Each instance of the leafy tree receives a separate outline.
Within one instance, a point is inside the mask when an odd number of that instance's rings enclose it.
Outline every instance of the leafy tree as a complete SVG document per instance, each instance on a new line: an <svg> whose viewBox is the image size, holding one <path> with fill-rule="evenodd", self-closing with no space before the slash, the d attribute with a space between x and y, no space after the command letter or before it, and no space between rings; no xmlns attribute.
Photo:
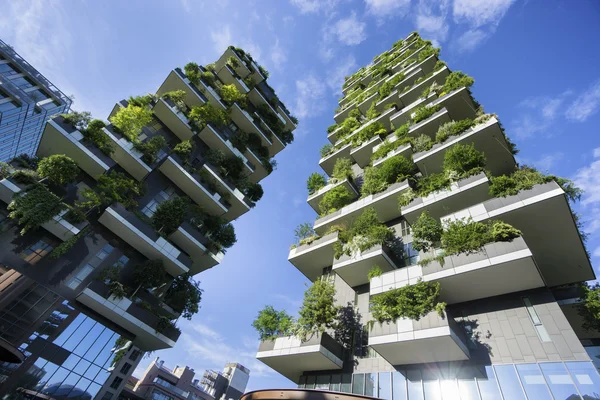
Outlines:
<svg viewBox="0 0 600 400"><path fill-rule="evenodd" d="M593 284L583 283L581 286L582 290L582 294L580 299L581 303L579 304L578 311L583 318L583 323L582 325L584 329L594 331L600 331L600 284L597 283Z"/></svg>
<svg viewBox="0 0 600 400"><path fill-rule="evenodd" d="M202 127L206 126L206 124L214 124L218 127L225 126L229 124L231 120L229 114L224 110L219 109L212 105L212 104L208 102L200 106L193 107L188 116L189 119L199 126Z"/></svg>
<svg viewBox="0 0 600 400"><path fill-rule="evenodd" d="M135 141L134 144L134 148L142 153L142 159L145 163L150 165L154 164L157 160L158 155L161 149L166 146L166 140L162 135L154 136L145 142Z"/></svg>
<svg viewBox="0 0 600 400"><path fill-rule="evenodd" d="M164 98L170 99L178 108L178 109L182 111L185 110L185 104L184 99L185 101L186 92L183 90L176 90L174 91L167 92L162 95L163 99Z"/></svg>
<svg viewBox="0 0 600 400"><path fill-rule="evenodd" d="M145 94L147 95L135 96L130 96L128 100L128 104L131 104L138 107L147 107L152 104L152 103L155 99L154 95L152 94Z"/></svg>
<svg viewBox="0 0 600 400"><path fill-rule="evenodd" d="M271 340L275 340L277 337L290 335L292 333L292 329L294 322L292 317L287 314L284 310L279 311L268 305L263 308L258 314L257 318L253 321L252 325L258 333L261 341Z"/></svg>
<svg viewBox="0 0 600 400"><path fill-rule="evenodd" d="M130 102L127 107L121 107L114 116L109 121L125 136L127 140L134 142L138 137L141 132L143 127L151 123L153 119L153 114L151 110L145 106L137 106Z"/></svg>
<svg viewBox="0 0 600 400"><path fill-rule="evenodd" d="M336 179L337 181L341 181L348 178L352 178L354 174L352 170L352 161L348 158L338 158L335 163L333 168L332 177Z"/></svg>
<svg viewBox="0 0 600 400"><path fill-rule="evenodd" d="M191 320L192 316L198 312L203 290L199 287L200 283L193 280L190 275L186 273L175 278L168 291L165 297L166 302L177 312L181 314L185 319Z"/></svg>
<svg viewBox="0 0 600 400"><path fill-rule="evenodd" d="M441 241L443 230L440 221L431 217L428 211L424 211L419 217L416 222L412 225L413 237L413 248L418 251L428 251L435 245Z"/></svg>
<svg viewBox="0 0 600 400"><path fill-rule="evenodd" d="M327 215L351 203L354 197L350 191L344 186L337 186L327 191L319 203L319 207L322 216Z"/></svg>
<svg viewBox="0 0 600 400"><path fill-rule="evenodd" d="M316 236L316 234L311 224L309 223L302 223L295 229L294 233L295 233L296 242L299 243L303 240L311 237Z"/></svg>
<svg viewBox="0 0 600 400"><path fill-rule="evenodd" d="M369 109L367 110L366 115L367 120L371 120L376 118L381 114L376 108L376 103L377 102L373 101Z"/></svg>
<svg viewBox="0 0 600 400"><path fill-rule="evenodd" d="M307 182L307 187L309 194L310 195L316 192L327 184L325 176L316 172L314 172L308 177Z"/></svg>
<svg viewBox="0 0 600 400"><path fill-rule="evenodd" d="M91 113L87 111L80 112L72 111L70 113L66 114L59 115L63 118L64 122L73 125L76 129L80 131L86 128L91 120Z"/></svg>
<svg viewBox="0 0 600 400"><path fill-rule="evenodd" d="M11 173L11 168L8 164L4 162L0 162L0 180L7 178Z"/></svg>
<svg viewBox="0 0 600 400"><path fill-rule="evenodd" d="M58 185L65 185L74 181L79 173L79 168L75 162L68 156L61 154L55 154L44 158L40 161L38 166L37 171L40 176L48 179L52 183Z"/></svg>
<svg viewBox="0 0 600 400"><path fill-rule="evenodd" d="M334 146L333 145L328 143L328 144L323 145L321 149L320 150L320 154L322 158L324 158L328 155L334 150Z"/></svg>
<svg viewBox="0 0 600 400"><path fill-rule="evenodd" d="M365 209L361 215L357 217L350 228L346 230L339 230L338 242L334 243L334 255L337 260L343 254L351 255L354 253L364 251L378 244L382 245L387 243L391 243L395 236L393 231L380 221L378 216L374 208L370 207Z"/></svg>
<svg viewBox="0 0 600 400"><path fill-rule="evenodd" d="M448 93L454 90L459 88L464 87L470 88L474 83L474 79L460 71L454 71L447 76L444 84L442 87L442 93Z"/></svg>
<svg viewBox="0 0 600 400"><path fill-rule="evenodd" d="M201 72L200 68L197 63L191 62L190 62L184 66L184 71L186 76L190 81L192 83L197 86L199 85L200 81L200 74Z"/></svg>
<svg viewBox="0 0 600 400"><path fill-rule="evenodd" d="M363 185L361 188L361 192L363 196L378 193L386 189L393 183L400 182L411 177L415 168L412 162L403 156L397 155L386 160L378 167L366 167L363 179Z"/></svg>
<svg viewBox="0 0 600 400"><path fill-rule="evenodd" d="M9 212L9 217L17 220L22 227L20 233L23 235L30 230L36 229L44 223L52 219L53 217L66 208L66 205L62 202L60 198L48 190L44 185L37 184L28 190L17 193L9 204L7 208Z"/></svg>
<svg viewBox="0 0 600 400"><path fill-rule="evenodd" d="M413 123L415 123L415 124L428 118L440 110L440 106L438 105L431 106L425 105L421 105L415 109L414 114L412 118Z"/></svg>
<svg viewBox="0 0 600 400"><path fill-rule="evenodd" d="M162 284L166 281L167 277L162 260L148 260L142 264L138 264L134 265L132 275L134 283L138 285L132 296L133 297L141 289L148 289L160 286Z"/></svg>
<svg viewBox="0 0 600 400"><path fill-rule="evenodd" d="M129 178L123 173L112 171L107 175L102 175L97 178L97 184L94 189L85 189L83 192L84 201L78 204L83 207L90 208L98 206L107 206L116 202L121 203L124 207L129 208L137 206L137 199L142 193L142 188L141 184Z"/></svg>
<svg viewBox="0 0 600 400"><path fill-rule="evenodd" d="M95 119L90 121L86 128L80 130L85 139L90 141L97 147L105 154L109 156L114 152L114 146L112 141L103 129L106 125L103 120Z"/></svg>
<svg viewBox="0 0 600 400"><path fill-rule="evenodd" d="M185 140L181 142L180 142L175 145L173 149L173 153L174 153L181 157L182 159L187 160L191 154L194 149L194 145L192 141L190 140Z"/></svg>
<svg viewBox="0 0 600 400"><path fill-rule="evenodd" d="M390 290L372 297L370 310L374 320L381 324L385 322L389 323L397 321L400 318L406 318L414 320L418 320L435 310L443 317L446 304L438 301L440 293L440 286L439 282L427 282L420 280L415 284Z"/></svg>
<svg viewBox="0 0 600 400"><path fill-rule="evenodd" d="M235 233L234 227L223 218L222 217L210 215L203 213L197 209L191 211L195 214L192 219L193 223L198 225L202 225L209 237L217 246L219 250L223 250L223 248L230 248L237 240Z"/></svg>
<svg viewBox="0 0 600 400"><path fill-rule="evenodd" d="M460 175L466 174L468 172L477 169L483 169L486 164L485 154L476 150L474 144L468 145L456 144L445 152L443 167L446 172L450 170L455 171Z"/></svg>
<svg viewBox="0 0 600 400"><path fill-rule="evenodd" d="M468 219L461 219L447 222L441 237L442 242L442 246L447 253L452 254L457 254L461 253L470 254L477 252L486 244L492 242L493 238L488 225L484 223L478 222Z"/></svg>
<svg viewBox="0 0 600 400"><path fill-rule="evenodd" d="M237 102L241 104L245 104L246 98L245 94L240 93L236 86L233 84L225 85L221 86L220 91L221 98L228 103L233 103Z"/></svg>
<svg viewBox="0 0 600 400"><path fill-rule="evenodd" d="M152 217L152 227L158 232L166 236L173 232L184 222L186 215L189 203L188 199L184 197L177 197L165 201L158 205Z"/></svg>
<svg viewBox="0 0 600 400"><path fill-rule="evenodd" d="M299 311L299 317L295 329L295 335L299 337L302 341L308 340L312 335L322 333L329 329L335 329L337 326L337 319L338 311L340 307L335 304L335 295L336 291L334 285L325 279L321 279L314 282L307 290L304 295L303 303Z"/></svg>

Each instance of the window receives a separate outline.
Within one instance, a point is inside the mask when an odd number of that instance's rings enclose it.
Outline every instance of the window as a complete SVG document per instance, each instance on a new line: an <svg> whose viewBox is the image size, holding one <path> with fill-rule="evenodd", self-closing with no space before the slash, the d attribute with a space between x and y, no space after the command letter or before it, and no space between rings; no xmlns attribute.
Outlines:
<svg viewBox="0 0 600 400"><path fill-rule="evenodd" d="M173 397L167 395L157 390L156 390L152 392L152 399L155 400L173 400Z"/></svg>
<svg viewBox="0 0 600 400"><path fill-rule="evenodd" d="M316 384L315 388L321 390L329 390L329 386L330 376L328 375L320 375L322 376L317 376Z"/></svg>
<svg viewBox="0 0 600 400"><path fill-rule="evenodd" d="M138 350L134 350L129 357L130 360L135 361L136 361L141 354L142 353Z"/></svg>
<svg viewBox="0 0 600 400"><path fill-rule="evenodd" d="M379 373L378 382L378 397L385 400L392 400L391 376L390 372Z"/></svg>
<svg viewBox="0 0 600 400"><path fill-rule="evenodd" d="M539 365L549 387L555 399L561 399L576 398L577 389L575 387L572 380L563 363L555 362L557 363L540 363Z"/></svg>
<svg viewBox="0 0 600 400"><path fill-rule="evenodd" d="M406 243L408 244L404 244L403 251L404 266L408 266L413 265L417 263L419 259L419 252L413 249L412 243Z"/></svg>
<svg viewBox="0 0 600 400"><path fill-rule="evenodd" d="M366 374L365 375L365 388L364 395L374 397L378 397L377 388L378 388L377 373L368 373Z"/></svg>
<svg viewBox="0 0 600 400"><path fill-rule="evenodd" d="M542 342L551 342L551 339L544 326L529 298L524 296L522 299L527 309L527 311L539 337Z"/></svg>
<svg viewBox="0 0 600 400"><path fill-rule="evenodd" d="M544 378L537 364L517 364L516 368L521 380L524 389L528 398L544 400L547 399L549 400L553 398L550 394Z"/></svg>
<svg viewBox="0 0 600 400"><path fill-rule="evenodd" d="M28 94L36 103L47 99L51 97L44 91L40 89L37 89L30 92L28 92Z"/></svg>
<svg viewBox="0 0 600 400"><path fill-rule="evenodd" d="M100 260L104 260L107 256L111 254L114 249L114 247L108 244L104 246L96 255Z"/></svg>
<svg viewBox="0 0 600 400"><path fill-rule="evenodd" d="M353 375L352 384L352 393L362 395L364 390L364 374L355 374Z"/></svg>
<svg viewBox="0 0 600 400"><path fill-rule="evenodd" d="M392 389L393 396L393 400L407 400L407 395L406 378L402 373L398 372L393 372L392 375L393 391Z"/></svg>
<svg viewBox="0 0 600 400"><path fill-rule="evenodd" d="M15 79L11 80L11 83L21 89L27 89L31 87L36 86L36 83L31 80L30 78L26 77L20 77Z"/></svg>
<svg viewBox="0 0 600 400"><path fill-rule="evenodd" d="M90 263L84 265L81 269L67 284L68 287L74 290L78 287L87 276L94 270L94 265L93 267Z"/></svg>
<svg viewBox="0 0 600 400"><path fill-rule="evenodd" d="M3 63L5 64L0 64L0 75L11 76L9 75L14 75L20 73L17 68L12 65L14 64L8 63Z"/></svg>
<svg viewBox="0 0 600 400"><path fill-rule="evenodd" d="M108 391L103 394L105 395L103 395L101 400L111 400L113 396L113 393L112 393Z"/></svg>
<svg viewBox="0 0 600 400"><path fill-rule="evenodd" d="M565 364L571 375L580 393L584 399L596 400L600 399L599 393L600 391L600 376L591 362L566 362Z"/></svg>
<svg viewBox="0 0 600 400"><path fill-rule="evenodd" d="M11 101L7 102L0 104L0 112L3 112L16 109L19 107L18 103L17 103L14 101Z"/></svg>
<svg viewBox="0 0 600 400"><path fill-rule="evenodd" d="M160 192L142 209L142 213L151 218L156 210L159 204L170 199L175 196L175 191L173 187L168 187Z"/></svg>
<svg viewBox="0 0 600 400"><path fill-rule="evenodd" d="M516 373L515 366L511 364L505 365L499 365L495 366L495 370L502 394L505 399L525 400L522 388Z"/></svg>
<svg viewBox="0 0 600 400"><path fill-rule="evenodd" d="M110 385L111 388L116 389L119 387L123 380L123 379L119 377L115 377L111 384Z"/></svg>
<svg viewBox="0 0 600 400"><path fill-rule="evenodd" d="M21 258L29 264L34 265L38 262L45 256L52 251L56 243L55 241L48 238L44 237L21 253Z"/></svg>
<svg viewBox="0 0 600 400"><path fill-rule="evenodd" d="M132 366L131 364L127 363L125 363L120 370L121 373L125 375L127 375L130 370Z"/></svg>
<svg viewBox="0 0 600 400"><path fill-rule="evenodd" d="M401 236L409 236L411 233L411 228L408 222L409 221L407 221L403 219L400 223Z"/></svg>

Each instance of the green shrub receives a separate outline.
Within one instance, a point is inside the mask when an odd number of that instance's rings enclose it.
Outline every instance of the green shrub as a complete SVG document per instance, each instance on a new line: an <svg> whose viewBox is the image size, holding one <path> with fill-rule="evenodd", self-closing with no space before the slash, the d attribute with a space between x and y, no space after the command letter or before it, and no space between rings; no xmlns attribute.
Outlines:
<svg viewBox="0 0 600 400"><path fill-rule="evenodd" d="M145 94L147 95L135 96L130 96L128 100L128 104L132 104L133 106L142 107L147 107L152 104L152 103L155 99L154 95L150 94Z"/></svg>
<svg viewBox="0 0 600 400"><path fill-rule="evenodd" d="M105 155L111 156L114 151L114 146L112 141L103 129L107 125L101 120L95 119L88 123L86 128L80 131L86 140L91 142L102 151Z"/></svg>
<svg viewBox="0 0 600 400"><path fill-rule="evenodd" d="M327 182L325 176L316 172L310 175L307 180L307 188L310 196L311 195L315 193L320 189L325 186L326 186Z"/></svg>
<svg viewBox="0 0 600 400"><path fill-rule="evenodd" d="M446 172L442 172L440 173L436 173L421 177L417 182L417 192L419 197L425 197L432 193L445 189L449 188L452 182Z"/></svg>
<svg viewBox="0 0 600 400"><path fill-rule="evenodd" d="M395 133L396 137L401 138L402 138L406 137L410 129L411 124L409 123L411 122L408 122L406 123L395 130Z"/></svg>
<svg viewBox="0 0 600 400"><path fill-rule="evenodd" d="M334 243L334 255L337 260L343 254L352 255L355 253L364 251L376 245L383 245L391 242L395 237L392 229L388 228L385 224L381 223L374 208L370 207L365 209L361 215L355 220L349 229L342 229L335 227L334 229L339 231L338 238L338 242Z"/></svg>
<svg viewBox="0 0 600 400"><path fill-rule="evenodd" d="M11 173L11 168L8 164L4 162L0 162L0 180L7 178Z"/></svg>
<svg viewBox="0 0 600 400"><path fill-rule="evenodd" d="M371 160L374 161L384 157L388 155L388 154L404 144L401 140L397 140L393 142L391 142L387 140L385 140L377 149L371 156Z"/></svg>
<svg viewBox="0 0 600 400"><path fill-rule="evenodd" d="M338 324L337 316L339 309L335 301L335 295L336 291L334 285L326 280L317 280L306 290L301 308L298 313L299 317L296 325L294 329L294 333L300 340L305 341L309 339L312 335L323 333L329 329L335 329Z"/></svg>
<svg viewBox="0 0 600 400"><path fill-rule="evenodd" d="M158 154L161 149L166 146L166 140L162 135L158 135L151 138L145 142L140 142L138 141L134 142L134 148L142 153L142 157L141 158L146 164L150 165L154 164L157 160Z"/></svg>
<svg viewBox="0 0 600 400"><path fill-rule="evenodd" d="M440 48L428 47L427 48L421 51L418 55L417 62L421 62L433 55L439 56Z"/></svg>
<svg viewBox="0 0 600 400"><path fill-rule="evenodd" d="M454 121L448 122L440 126L436 134L436 143L442 143L448 139L449 137L459 135L474 125L474 121L470 119L464 119L459 121Z"/></svg>
<svg viewBox="0 0 600 400"><path fill-rule="evenodd" d="M451 221L447 222L441 238L442 242L442 248L449 254L471 254L479 251L486 244L494 241L488 224L465 219Z"/></svg>
<svg viewBox="0 0 600 400"><path fill-rule="evenodd" d="M454 71L447 76L443 85L441 91L446 94L450 92L459 88L464 87L470 88L474 83L474 79L471 77L465 74L460 71Z"/></svg>
<svg viewBox="0 0 600 400"><path fill-rule="evenodd" d="M419 106L415 109L414 114L412 118L413 123L415 124L428 118L440 110L440 106L438 105L430 106L424 105L420 105L422 106Z"/></svg>
<svg viewBox="0 0 600 400"><path fill-rule="evenodd" d="M363 116L358 108L354 108L356 109L351 110L348 115L348 118L353 118L359 121L361 120Z"/></svg>
<svg viewBox="0 0 600 400"><path fill-rule="evenodd" d="M335 147L331 144L327 143L328 144L323 145L320 151L321 158L324 158L334 151Z"/></svg>
<svg viewBox="0 0 600 400"><path fill-rule="evenodd" d="M353 132L359 127L361 126L361 124L357 118L353 117L348 117L342 122L341 127L337 134L336 133L336 137L340 140L344 138Z"/></svg>
<svg viewBox="0 0 600 400"><path fill-rule="evenodd" d="M274 340L278 337L291 335L294 322L293 318L284 311L275 310L272 306L268 305L263 308L258 314L252 325L259 335L260 341Z"/></svg>
<svg viewBox="0 0 600 400"><path fill-rule="evenodd" d="M510 241L521 236L522 235L521 231L506 223L502 221L496 221L492 223L491 232L492 237L494 242L501 242Z"/></svg>
<svg viewBox="0 0 600 400"><path fill-rule="evenodd" d="M600 284L596 283L592 284L585 282L581 284L582 295L581 293L581 301L578 307L578 313L583 319L583 328L590 331L596 331L600 330Z"/></svg>
<svg viewBox="0 0 600 400"><path fill-rule="evenodd" d="M429 213L425 210L419 217L411 227L413 234L413 248L418 251L428 251L437 245L441 240L443 230L440 221L431 217Z"/></svg>
<svg viewBox="0 0 600 400"><path fill-rule="evenodd" d="M203 291L199 286L199 282L194 281L190 276L188 272L177 277L171 284L165 296L165 302L170 306L184 318L191 321L192 316L199 311L199 304L201 300L201 295Z"/></svg>
<svg viewBox="0 0 600 400"><path fill-rule="evenodd" d="M379 122L375 122L370 124L362 129L348 140L347 138L346 142L351 142L352 147L357 147L374 137L379 135L383 135L387 133L387 131L383 125Z"/></svg>
<svg viewBox="0 0 600 400"><path fill-rule="evenodd" d="M81 131L86 128L91 120L91 113L86 111L82 112L71 111L70 113L64 114L60 114L66 124L67 123L73 125L76 129Z"/></svg>
<svg viewBox="0 0 600 400"><path fill-rule="evenodd" d="M189 119L200 127L203 127L210 123L216 125L217 129L219 127L228 125L231 121L230 115L224 110L219 109L212 105L212 104L208 102L200 106L193 107L188 116Z"/></svg>
<svg viewBox="0 0 600 400"><path fill-rule="evenodd" d="M385 322L390 323L396 322L400 318L406 318L419 321L418 320L433 311L436 310L440 316L444 316L445 303L439 302L440 288L439 282L427 282L419 280L416 284L390 290L380 294L371 297L370 302L371 303L370 310L375 321L381 324Z"/></svg>
<svg viewBox="0 0 600 400"><path fill-rule="evenodd" d="M31 230L35 230L44 223L51 220L52 218L66 208L66 205L62 202L60 198L51 192L45 186L37 184L26 191L24 190L15 194L12 201L8 204L9 217L16 220L22 227L20 234L23 235Z"/></svg>
<svg viewBox="0 0 600 400"><path fill-rule="evenodd" d="M48 179L48 181L54 184L62 186L75 181L79 172L79 168L75 162L69 157L63 154L54 154L40 160L37 171L40 176Z"/></svg>
<svg viewBox="0 0 600 400"><path fill-rule="evenodd" d="M174 153L181 157L182 159L187 160L191 154L194 148L194 143L190 140L184 140L184 141L177 143L174 147L172 151Z"/></svg>
<svg viewBox="0 0 600 400"><path fill-rule="evenodd" d="M153 112L147 107L136 106L131 103L126 107L121 107L114 116L110 118L110 121L117 130L122 133L127 140L134 142L141 132L143 127L151 123L153 119Z"/></svg>
<svg viewBox="0 0 600 400"><path fill-rule="evenodd" d="M378 193L388 188L391 184L402 181L409 178L414 173L414 164L403 156L397 155L386 160L378 167L367 167L365 170L361 192L363 196Z"/></svg>
<svg viewBox="0 0 600 400"><path fill-rule="evenodd" d="M183 90L176 90L164 93L161 97L168 99L169 99L177 106L180 111L182 111L185 109L185 105L184 100L185 100L186 92Z"/></svg>
<svg viewBox="0 0 600 400"><path fill-rule="evenodd" d="M433 142L430 137L424 134L422 134L419 136L411 140L411 144L414 152L416 153L430 150L433 146Z"/></svg>
<svg viewBox="0 0 600 400"><path fill-rule="evenodd" d="M352 161L348 158L340 158L336 160L332 173L332 176L335 180L340 181L347 179L353 178L354 174L352 170Z"/></svg>
<svg viewBox="0 0 600 400"><path fill-rule="evenodd" d="M369 281L376 277L378 277L382 275L383 273L382 269L378 266L377 265L373 267L372 267L369 272L368 275L368 279Z"/></svg>
<svg viewBox="0 0 600 400"><path fill-rule="evenodd" d="M346 187L342 185L343 186L337 186L327 191L319 203L319 207L322 217L336 211L345 206L351 203L354 197L350 191Z"/></svg>
<svg viewBox="0 0 600 400"><path fill-rule="evenodd" d="M82 194L84 201L78 203L78 206L85 208L90 208L103 205L106 206L116 202L120 203L127 208L138 206L137 199L142 193L142 185L129 177L123 173L112 171L107 175L100 175L97 179L97 184L94 189L88 188L84 190Z"/></svg>
<svg viewBox="0 0 600 400"><path fill-rule="evenodd" d="M302 223L295 229L294 234L295 232L296 243L303 244L302 242L305 241L310 238L318 237L311 224L309 223Z"/></svg>
<svg viewBox="0 0 600 400"><path fill-rule="evenodd" d="M240 189L244 194L246 196L253 202L257 202L261 199L264 194L264 191L262 187L259 183L255 183L245 180L240 185Z"/></svg>
<svg viewBox="0 0 600 400"><path fill-rule="evenodd" d="M221 86L220 91L220 95L222 99L231 104L232 103L237 102L244 105L246 100L246 95L240 93L236 86L233 84L225 85Z"/></svg>
<svg viewBox="0 0 600 400"><path fill-rule="evenodd" d="M241 66L237 58L231 56L227 58L226 63L228 65L234 69L235 69Z"/></svg>
<svg viewBox="0 0 600 400"><path fill-rule="evenodd" d="M35 171L25 169L15 170L11 176L11 179L18 183L23 184L32 184L37 183L40 178L39 174Z"/></svg>
<svg viewBox="0 0 600 400"><path fill-rule="evenodd" d="M160 203L152 216L152 226L161 235L167 236L174 232L185 220L189 203L188 199L183 197L176 197L174 198Z"/></svg>
<svg viewBox="0 0 600 400"><path fill-rule="evenodd" d="M59 258L68 252L76 243L80 239L84 237L86 233L90 226L87 226L77 234L64 241L57 246L52 250L48 256L50 260L55 260Z"/></svg>
<svg viewBox="0 0 600 400"><path fill-rule="evenodd" d="M366 115L367 120L371 120L376 118L381 114L376 108L376 103L377 102L373 101L369 109L367 110Z"/></svg>
<svg viewBox="0 0 600 400"><path fill-rule="evenodd" d="M389 80L381 85L379 89L379 100L383 99L389 96L392 92L397 84L404 80L405 76L403 73L399 73Z"/></svg>
<svg viewBox="0 0 600 400"><path fill-rule="evenodd" d="M327 133L329 134L335 131L338 127L339 126L335 123L331 125L327 128Z"/></svg>
<svg viewBox="0 0 600 400"><path fill-rule="evenodd" d="M468 145L456 144L445 152L443 167L445 171L456 171L459 175L463 175L470 171L484 168L486 164L485 154L476 150L474 144Z"/></svg>

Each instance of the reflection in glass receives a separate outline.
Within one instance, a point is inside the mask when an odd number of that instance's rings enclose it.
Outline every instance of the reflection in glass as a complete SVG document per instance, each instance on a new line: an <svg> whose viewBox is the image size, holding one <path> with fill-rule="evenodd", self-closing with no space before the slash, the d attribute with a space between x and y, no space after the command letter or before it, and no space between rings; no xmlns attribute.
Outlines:
<svg viewBox="0 0 600 400"><path fill-rule="evenodd" d="M514 365L510 364L508 365L499 365L495 366L495 370L500 387L503 395L505 399L522 399L526 399L521 388L519 380L516 373Z"/></svg>
<svg viewBox="0 0 600 400"><path fill-rule="evenodd" d="M363 394L364 386L364 374L355 374L353 375L352 384L352 393L354 394L358 394L362 395Z"/></svg>
<svg viewBox="0 0 600 400"><path fill-rule="evenodd" d="M474 380L459 380L458 383L460 395L460 400L478 400L479 396L477 392L477 386Z"/></svg>
<svg viewBox="0 0 600 400"><path fill-rule="evenodd" d="M517 364L516 367L524 389L528 397L543 400L552 398L549 392L544 378L537 364Z"/></svg>
<svg viewBox="0 0 600 400"><path fill-rule="evenodd" d="M309 389L313 389L315 388L316 378L315 376L308 376L307 379L306 388Z"/></svg>
<svg viewBox="0 0 600 400"><path fill-rule="evenodd" d="M377 390L376 392L377 384L377 373L368 373L366 374L365 375L365 390L364 395L368 396L377 397L378 397Z"/></svg>
<svg viewBox="0 0 600 400"><path fill-rule="evenodd" d="M441 396L440 385L438 380L424 380L423 382L423 386L425 397L426 400L442 400Z"/></svg>
<svg viewBox="0 0 600 400"><path fill-rule="evenodd" d="M557 363L543 363L539 364L546 381L553 395L557 399L566 399L573 395L577 398L577 390L563 363Z"/></svg>
<svg viewBox="0 0 600 400"><path fill-rule="evenodd" d="M345 393L349 393L351 392L352 374L342 374L341 386L341 390L340 391Z"/></svg>
<svg viewBox="0 0 600 400"><path fill-rule="evenodd" d="M483 376L477 378L477 383L481 396L482 400L501 400L502 398L496 380L496 376L492 366L484 366L481 371Z"/></svg>
<svg viewBox="0 0 600 400"><path fill-rule="evenodd" d="M333 391L340 391L341 375L339 374L334 374L333 376L332 374L331 381L330 390Z"/></svg>
<svg viewBox="0 0 600 400"><path fill-rule="evenodd" d="M319 375L321 376L317 376L316 385L316 389L325 390L329 390L329 384L330 376L328 375Z"/></svg>
<svg viewBox="0 0 600 400"><path fill-rule="evenodd" d="M442 379L440 382L442 396L443 400L451 400L460 399L460 396L456 380L452 379Z"/></svg>
<svg viewBox="0 0 600 400"><path fill-rule="evenodd" d="M378 397L382 399L388 400L392 400L391 376L389 372L379 373L378 384L378 393L379 391Z"/></svg>
<svg viewBox="0 0 600 400"><path fill-rule="evenodd" d="M392 392L393 396L393 400L407 400L407 395L406 378L402 373L398 372L392 372L393 384L393 390Z"/></svg>
<svg viewBox="0 0 600 400"><path fill-rule="evenodd" d="M591 362L568 362L564 364L570 372L581 395L583 395L586 400L600 400L600 378L597 371Z"/></svg>
<svg viewBox="0 0 600 400"><path fill-rule="evenodd" d="M407 370L408 396L409 400L424 400L423 393L423 388L421 380L421 370Z"/></svg>

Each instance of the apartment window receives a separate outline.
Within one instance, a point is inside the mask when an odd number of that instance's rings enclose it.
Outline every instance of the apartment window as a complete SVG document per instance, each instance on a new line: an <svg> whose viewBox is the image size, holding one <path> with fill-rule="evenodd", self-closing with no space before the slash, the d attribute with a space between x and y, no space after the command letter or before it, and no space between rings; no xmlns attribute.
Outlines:
<svg viewBox="0 0 600 400"><path fill-rule="evenodd" d="M94 270L94 266L90 264L85 264L76 275L76 276L71 279L67 284L68 287L74 290L78 287L87 276Z"/></svg>
<svg viewBox="0 0 600 400"><path fill-rule="evenodd" d="M107 256L111 254L114 249L114 247L108 244L104 246L96 255L100 260L104 260Z"/></svg>
<svg viewBox="0 0 600 400"><path fill-rule="evenodd" d="M105 395L103 395L101 400L111 400L113 396L113 393L112 393L108 391L103 394Z"/></svg>
<svg viewBox="0 0 600 400"><path fill-rule="evenodd" d="M40 89L35 90L27 93L34 101L39 102L47 99L51 97L44 91Z"/></svg>
<svg viewBox="0 0 600 400"><path fill-rule="evenodd" d="M21 254L21 258L29 264L34 265L38 262L49 253L52 251L56 243L55 241L48 238L44 237L34 244L30 246L25 250Z"/></svg>
<svg viewBox="0 0 600 400"><path fill-rule="evenodd" d="M175 196L175 192L173 187L169 187L158 193L142 210L142 213L151 218L156 210L159 204L170 199Z"/></svg>
<svg viewBox="0 0 600 400"><path fill-rule="evenodd" d="M19 107L18 103L17 103L14 101L8 101L10 102L1 103L0 106L0 112L4 112L16 109Z"/></svg>
<svg viewBox="0 0 600 400"><path fill-rule="evenodd" d="M120 370L121 373L125 375L127 375L129 372L132 366L131 364L127 363L125 363Z"/></svg>
<svg viewBox="0 0 600 400"><path fill-rule="evenodd" d="M114 265L123 266L124 266L128 263L129 259L128 257L123 255L123 256L120 257Z"/></svg>
<svg viewBox="0 0 600 400"><path fill-rule="evenodd" d="M152 400L173 400L173 397L167 395L159 391L155 390L152 394Z"/></svg>
<svg viewBox="0 0 600 400"><path fill-rule="evenodd" d="M2 75L9 76L14 75L20 73L20 71L10 63L3 63L5 64L0 64L0 74Z"/></svg>
<svg viewBox="0 0 600 400"><path fill-rule="evenodd" d="M11 83L16 86L23 90L37 85L31 79L27 77L20 77L15 79L11 80Z"/></svg>
<svg viewBox="0 0 600 400"><path fill-rule="evenodd" d="M412 243L408 243L403 245L403 253L404 265L406 266L413 265L417 263L419 259L419 252L414 249Z"/></svg>
<svg viewBox="0 0 600 400"><path fill-rule="evenodd" d="M142 353L138 350L134 350L129 357L130 360L135 361L138 359L141 354Z"/></svg>
<svg viewBox="0 0 600 400"><path fill-rule="evenodd" d="M526 307L527 311L539 337L542 342L551 342L551 339L530 300L528 297L523 297L522 299Z"/></svg>
<svg viewBox="0 0 600 400"><path fill-rule="evenodd" d="M119 387L123 380L123 379L119 377L115 377L111 384L110 385L111 388L116 389Z"/></svg>
<svg viewBox="0 0 600 400"><path fill-rule="evenodd" d="M400 223L401 236L407 236L411 234L411 228L408 222L409 221L403 220Z"/></svg>

